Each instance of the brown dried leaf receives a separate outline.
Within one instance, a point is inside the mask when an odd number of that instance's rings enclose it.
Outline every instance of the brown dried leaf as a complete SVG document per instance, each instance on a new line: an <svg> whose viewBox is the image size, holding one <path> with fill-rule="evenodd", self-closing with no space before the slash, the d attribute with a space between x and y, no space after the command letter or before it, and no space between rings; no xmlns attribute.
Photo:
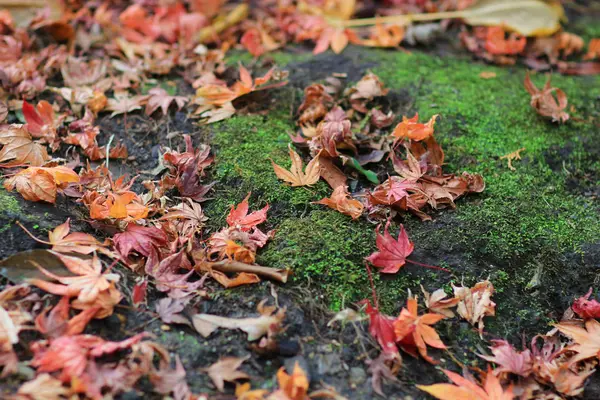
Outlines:
<svg viewBox="0 0 600 400"><path fill-rule="evenodd" d="M233 357L228 357L222 358L208 368L204 369L220 392L224 392L224 382L234 382L240 379L248 379L251 377L244 372L238 370L243 362L247 360L249 356L243 358Z"/></svg>

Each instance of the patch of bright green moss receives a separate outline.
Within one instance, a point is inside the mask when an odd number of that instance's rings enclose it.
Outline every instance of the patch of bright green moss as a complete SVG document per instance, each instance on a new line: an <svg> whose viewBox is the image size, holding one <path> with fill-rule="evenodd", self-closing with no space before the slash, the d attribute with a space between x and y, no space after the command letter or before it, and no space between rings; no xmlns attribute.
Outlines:
<svg viewBox="0 0 600 400"><path fill-rule="evenodd" d="M5 189L1 187L0 192L0 211L5 213L9 213L16 214L20 212L21 208L17 199L7 193Z"/></svg>
<svg viewBox="0 0 600 400"><path fill-rule="evenodd" d="M485 177L487 187L481 202L459 203L457 216L469 229L457 240L480 243L486 251L504 259L527 253L534 247L552 246L562 250L577 250L579 245L600 237L600 223L591 199L569 193L565 188L565 175L552 170L546 162L545 153L553 146L559 147L568 142L580 142L582 137L593 135L593 124L571 120L566 124L556 125L536 114L529 104L530 97L523 87L524 70L516 68L503 68L479 64L469 60L444 59L418 54L379 52L378 57L383 61L375 71L391 88L403 88L413 85L419 88L415 98L414 108L424 120L438 113L441 117L436 127L436 133L446 153L447 170L477 172ZM597 113L597 103L593 98L593 87L600 89L600 79L596 77L573 77L553 76L553 85L564 89L576 111L573 116L580 120ZM514 161L517 171L510 171L500 157L523 147L523 161ZM495 79L483 79L478 75L484 71L496 72ZM533 80L538 87L542 87L545 80L544 76L533 76ZM590 168L596 168L597 161L588 161ZM586 167L581 162L574 167ZM580 145L579 152L586 152Z"/></svg>
<svg viewBox="0 0 600 400"><path fill-rule="evenodd" d="M217 148L214 177L219 183L215 188L215 200L208 205L207 212L211 218L223 219L231 205L239 203L249 192L253 193L251 206L258 207L266 203L270 204L269 221L275 223L286 217L297 216L323 206L315 206L310 204L330 194L326 183L320 182L311 187L293 188L277 178L272 167L271 160L285 168L289 168L291 164L288 152L289 134L295 130L292 119L287 113L288 109L285 105L281 107L285 112L275 110L265 117L259 115L234 117L214 126L212 144Z"/></svg>

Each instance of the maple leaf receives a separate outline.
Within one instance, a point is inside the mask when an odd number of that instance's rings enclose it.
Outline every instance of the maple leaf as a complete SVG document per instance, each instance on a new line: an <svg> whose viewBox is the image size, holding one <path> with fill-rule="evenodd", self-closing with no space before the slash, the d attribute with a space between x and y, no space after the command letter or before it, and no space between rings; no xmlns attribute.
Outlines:
<svg viewBox="0 0 600 400"><path fill-rule="evenodd" d="M28 282L50 293L63 296L77 296L78 300L85 303L94 301L101 291L107 290L110 286L110 282L117 282L120 278L118 274L112 273L102 273L102 265L99 258L95 255L89 260L53 252L64 264L67 269L78 276L71 277L65 276L59 276L47 270L41 266L37 265L38 269L45 275L61 283L57 284L38 279L30 279Z"/></svg>
<svg viewBox="0 0 600 400"><path fill-rule="evenodd" d="M294 151L290 144L289 149L289 154L292 161L292 165L289 171L276 164L273 160L271 160L275 173L278 178L290 183L292 187L301 186L309 186L314 184L320 179L320 173L319 154L309 162L304 172L303 171L303 163L301 157Z"/></svg>
<svg viewBox="0 0 600 400"><path fill-rule="evenodd" d="M399 353L381 352L378 357L372 360L368 360L367 363L369 366L368 370L372 376L372 387L375 392L384 398L385 396L382 389L382 377L393 382L399 382L399 381L392 369L398 369L402 364L402 360L400 357ZM387 365L391 362L391 367Z"/></svg>
<svg viewBox="0 0 600 400"><path fill-rule="evenodd" d="M54 112L51 104L44 100L41 100L36 107L23 100L22 112L26 122L25 128L34 138L46 138L50 142L54 141L56 134L56 130Z"/></svg>
<svg viewBox="0 0 600 400"><path fill-rule="evenodd" d="M146 100L147 96L137 96L129 97L128 92L115 92L114 98L109 98L107 102L106 110L113 111L110 116L111 118L117 115L126 113L141 109L142 107L142 102Z"/></svg>
<svg viewBox="0 0 600 400"><path fill-rule="evenodd" d="M79 181L79 176L72 170L63 166L55 167L29 167L21 171L4 182L4 187L9 191L16 189L26 200L33 201L45 201L51 203L55 203L57 190L62 189L67 184Z"/></svg>
<svg viewBox="0 0 600 400"><path fill-rule="evenodd" d="M532 371L533 363L531 351L527 349L521 352L516 351L511 344L504 340L492 340L493 345L490 348L494 356L488 356L480 355L480 357L499 366L499 368L494 369L493 373L496 375L503 373L511 373L525 377L529 376Z"/></svg>
<svg viewBox="0 0 600 400"><path fill-rule="evenodd" d="M396 345L396 339L393 326L394 318L380 313L378 307L373 307L368 299L364 301L367 305L365 310L370 319L369 330L370 334L378 341L384 353L398 353L398 349Z"/></svg>
<svg viewBox="0 0 600 400"><path fill-rule="evenodd" d="M314 203L319 204L323 204L346 215L350 215L352 219L356 219L360 217L364 209L363 204L359 201L350 197L346 186L341 185L335 188L330 198L325 198Z"/></svg>
<svg viewBox="0 0 600 400"><path fill-rule="evenodd" d="M133 221L146 218L149 211L147 207L143 205L141 200L136 193L129 191L125 191L119 194L110 191L106 196L102 195L98 195L90 204L90 217L94 219L109 219L107 218L121 219L125 221Z"/></svg>
<svg viewBox="0 0 600 400"><path fill-rule="evenodd" d="M186 301L178 299L167 298L163 298L158 301L156 307L156 311L163 322L168 324L171 323L180 324L191 325L189 321L185 316L179 313L185 309Z"/></svg>
<svg viewBox="0 0 600 400"><path fill-rule="evenodd" d="M504 390L496 376L488 370L483 388L470 380L463 377L456 373L446 370L442 370L454 384L435 384L426 386L417 384L417 388L426 392L440 400L455 400L459 399L480 400L511 400L515 397L511 386Z"/></svg>
<svg viewBox="0 0 600 400"><path fill-rule="evenodd" d="M248 200L251 194L250 192L244 199L244 200L235 207L231 206L230 212L226 219L226 221L230 227L234 227L244 232L248 231L265 221L266 221L269 208L268 204L260 210L248 214L249 208Z"/></svg>
<svg viewBox="0 0 600 400"><path fill-rule="evenodd" d="M61 381L52 377L52 376L47 373L37 375L35 379L26 382L21 385L18 390L17 394L24 396L29 400L60 400L67 399L71 394L71 390L63 385Z"/></svg>
<svg viewBox="0 0 600 400"><path fill-rule="evenodd" d="M393 239L388 230L390 222L387 222L384 231L384 235L379 234L380 224L376 229L376 244L379 251L375 252L365 259L378 268L384 268L379 272L386 273L395 273L399 271L401 267L405 265L407 257L411 254L414 249L414 245L409 239L403 225L401 225L399 235L397 240Z"/></svg>
<svg viewBox="0 0 600 400"><path fill-rule="evenodd" d="M600 318L600 302L594 299L590 300L589 299L592 293L592 288L590 288L588 292L583 296L580 297L573 302L572 308L574 312L584 319Z"/></svg>
<svg viewBox="0 0 600 400"><path fill-rule="evenodd" d="M578 353L570 359L572 363L574 363L591 358L599 358L600 350L600 323L594 319L585 320L585 328L565 323L556 324L556 328L565 335L573 339L575 344L568 347L568 349Z"/></svg>
<svg viewBox="0 0 600 400"><path fill-rule="evenodd" d="M460 299L455 297L450 299L446 299L447 295L443 289L438 289L431 294L424 289L421 284L421 289L424 295L425 299L425 304L428 309L429 310L435 313L442 314L448 318L452 318L455 316L453 312L448 309L453 308L459 303Z"/></svg>
<svg viewBox="0 0 600 400"><path fill-rule="evenodd" d="M82 312L69 320L69 312L70 308L68 296L64 296L55 307L51 309L49 313L40 313L35 320L36 329L43 334L53 338L79 334L84 330L87 324L94 316L99 309L98 307L92 308Z"/></svg>
<svg viewBox="0 0 600 400"><path fill-rule="evenodd" d="M163 361L159 370L153 370L151 373L149 378L156 392L166 395L172 393L175 400L186 400L191 398L191 393L186 381L186 372L178 355L175 360L175 368L173 369L169 367L168 363Z"/></svg>
<svg viewBox="0 0 600 400"><path fill-rule="evenodd" d="M99 251L112 258L115 258L115 254L105 248L105 244L101 243L95 238L88 234L80 232L74 232L70 233L70 217L64 223L59 225L53 230L48 232L49 241L45 242L35 237L35 236L25 229L26 233L30 235L35 241L52 245L52 250L61 253L69 253L73 252L81 254L89 254L95 251Z"/></svg>
<svg viewBox="0 0 600 400"><path fill-rule="evenodd" d="M313 50L313 54L316 55L325 52L330 46L334 53L339 54L345 49L349 41L349 37L345 29L328 27L328 28L323 29L316 42L315 47Z"/></svg>
<svg viewBox="0 0 600 400"><path fill-rule="evenodd" d="M30 134L23 125L13 124L0 127L0 142L3 146L0 152L0 163L4 166L14 166L23 164L27 164L38 167L43 165L46 161L50 159L45 147L39 143L33 142Z"/></svg>
<svg viewBox="0 0 600 400"><path fill-rule="evenodd" d="M165 258L157 265L153 266L146 264L146 273L155 278L156 282L156 286L159 291L168 293L169 297L176 298L184 298L203 285L203 281L199 280L194 282L189 282L188 278L194 273L184 251L184 249ZM183 268L190 270L189 272L182 274L176 273Z"/></svg>
<svg viewBox="0 0 600 400"><path fill-rule="evenodd" d="M531 105L536 111L540 115L551 118L553 122L566 122L569 118L569 114L564 111L568 104L567 95L560 89L551 87L551 76L548 76L547 80L543 88L540 91L531 81L529 73L527 73L524 82L524 86L531 96ZM556 97L552 94L556 92Z"/></svg>
<svg viewBox="0 0 600 400"><path fill-rule="evenodd" d="M307 394L309 383L308 377L297 361L296 361L291 375L287 374L284 367L280 368L277 373L277 377L279 389L271 395L275 399L280 398L292 400L308 400L309 398Z"/></svg>
<svg viewBox="0 0 600 400"><path fill-rule="evenodd" d="M50 340L47 344L43 342L36 342L31 346L34 356L31 365L37 368L38 372L50 372L61 371L59 378L64 383L70 382L74 378L81 377L92 359L124 349L128 348L141 341L148 334L142 333L120 342L110 342L93 335L85 335L63 336Z"/></svg>
<svg viewBox="0 0 600 400"><path fill-rule="evenodd" d="M417 112L415 116L409 119L404 116L402 121L394 129L392 135L398 140L403 138L407 138L416 141L421 141L433 136L435 122L438 115L433 115L426 124L418 123L419 116Z"/></svg>
<svg viewBox="0 0 600 400"><path fill-rule="evenodd" d="M147 115L152 115L159 107L164 115L167 115L169 107L173 102L176 104L178 111L182 108L188 100L186 96L173 96L169 95L167 91L163 88L157 87L148 91L149 95L148 100L145 111Z"/></svg>
<svg viewBox="0 0 600 400"><path fill-rule="evenodd" d="M414 349L415 345L420 355L427 361L433 364L438 363L427 355L427 345L435 348L442 349L446 348L436 331L430 326L445 318L445 316L440 314L430 313L419 316L417 308L417 300L414 298L408 298L406 308L403 308L399 316L393 323L396 340L402 348L411 354L414 354Z"/></svg>
<svg viewBox="0 0 600 400"><path fill-rule="evenodd" d="M187 202L183 202L173 207L165 214L159 220L175 220L175 225L180 235L187 237L191 237L195 234L200 232L204 226L204 222L209 219L204 214L200 205L188 198Z"/></svg>
<svg viewBox="0 0 600 400"><path fill-rule="evenodd" d="M204 369L212 380L218 391L223 392L224 390L224 382L234 382L240 379L248 379L251 377L244 372L238 370L243 362L247 360L249 356L241 358L235 357L226 357L220 359L209 367Z"/></svg>
<svg viewBox="0 0 600 400"><path fill-rule="evenodd" d="M370 72L368 72L350 89L348 93L352 107L357 110L366 114L368 110L366 106L367 102L372 100L376 97L386 96L390 89L385 88L384 84L378 76Z"/></svg>
<svg viewBox="0 0 600 400"><path fill-rule="evenodd" d="M134 251L147 258L146 265L153 266L158 263L160 258L160 248L164 247L168 243L168 239L165 233L160 229L153 227L146 227L129 222L124 232L115 234L113 238L113 242L117 251L125 259Z"/></svg>
<svg viewBox="0 0 600 400"><path fill-rule="evenodd" d="M478 282L473 288L457 287L452 284L455 296L461 299L457 306L457 313L463 318L468 321L473 325L477 325L481 337L484 326L483 318L487 316L495 316L495 304L491 299L494 292L494 288L490 280Z"/></svg>

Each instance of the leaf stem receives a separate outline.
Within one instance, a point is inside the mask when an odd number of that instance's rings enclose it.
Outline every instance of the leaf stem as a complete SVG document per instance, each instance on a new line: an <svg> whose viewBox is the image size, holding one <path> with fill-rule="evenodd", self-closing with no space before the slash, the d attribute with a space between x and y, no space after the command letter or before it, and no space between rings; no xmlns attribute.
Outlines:
<svg viewBox="0 0 600 400"><path fill-rule="evenodd" d="M449 273L451 273L451 271L445 268L437 266L433 266L426 264L420 263L412 260L406 259L406 262L412 263L412 264L420 266L431 269L440 270Z"/></svg>

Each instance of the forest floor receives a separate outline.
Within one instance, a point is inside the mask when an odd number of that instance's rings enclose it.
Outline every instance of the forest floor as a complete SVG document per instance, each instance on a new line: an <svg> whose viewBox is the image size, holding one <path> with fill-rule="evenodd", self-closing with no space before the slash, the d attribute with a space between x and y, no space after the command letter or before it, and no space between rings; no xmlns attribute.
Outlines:
<svg viewBox="0 0 600 400"><path fill-rule="evenodd" d="M215 399L231 397L232 389L218 395L203 369L223 356L250 357L243 368L252 378L253 388L273 388L278 367L300 364L314 382L324 382L352 399L374 398L367 361L376 357L379 350L367 331L368 322L327 325L335 313L372 296L363 258L375 251L375 225L364 218L357 221L313 202L331 194L323 181L309 189L284 186L273 173L271 161L287 166L289 135L296 131L295 113L307 85L338 73L349 85L359 80L368 70L377 74L389 89L389 108L398 116L418 113L423 121L439 113L435 136L446 152L447 171L479 173L485 178L486 191L461 198L455 209L436 210L428 223L409 215L395 222L403 222L415 246L414 259L451 270L451 274L408 265L394 276L375 275L375 285L383 312L397 316L409 292L421 295L420 284L429 291L459 283L469 286L488 278L495 286L496 317L485 318L486 327L483 339L468 322L441 321L436 328L449 350L432 352L443 368L457 370L456 360L468 365L484 365L477 355L485 352L489 339L506 339L517 345L549 330L574 300L600 281L600 140L600 76L570 77L553 74L552 84L568 93L570 119L565 125L554 124L535 113L523 85L524 66L498 67L473 60L457 43L443 41L433 49L412 48L407 52L348 47L340 56L329 52L314 57L307 48L295 47L264 57L255 67L267 69L273 63L290 72L288 86L258 93L251 103L260 105L223 122L199 126L182 111L154 119L138 113L98 120L103 143L112 135L127 144L130 156L126 161L111 161L112 173L133 175L156 168L161 146L182 146L181 134L191 134L194 144L209 143L216 157L208 176L216 184L203 208L209 219L208 228L216 230L223 225L230 207L240 202L249 192L252 207L270 206L266 228L276 230L273 240L258 252L258 264L294 271L288 284L266 283L224 290L208 282L209 296L195 301L189 310L232 317L256 316L256 305L266 297L287 308L283 338L278 353L265 358L250 350L244 332L221 330L205 339L190 327L179 325L166 326L151 314L122 305L109 318L91 323L87 331L115 341L145 330L155 335L155 340L181 357L192 392L213 394ZM14 222L18 221L41 238L70 216L75 230L90 231L84 212L70 200L58 199L56 206L27 202L20 195L0 189L0 259L25 250L46 247L34 241ZM384 391L388 399L425 398L414 385L444 381L444 377L437 367L406 355L398 382L385 382ZM600 36L597 24L583 20L570 30L587 38ZM600 381L596 376L586 387L585 398L600 399ZM121 267L121 290L127 294L134 276ZM501 157L522 148L522 159L513 162L513 171ZM234 68L239 60L247 65L255 62L246 54L234 54L227 62ZM546 79L541 73L532 77L539 88ZM150 296L146 310L153 310L157 297ZM481 72L495 72L494 79L482 79ZM142 398L140 393L129 392L123 399Z"/></svg>

